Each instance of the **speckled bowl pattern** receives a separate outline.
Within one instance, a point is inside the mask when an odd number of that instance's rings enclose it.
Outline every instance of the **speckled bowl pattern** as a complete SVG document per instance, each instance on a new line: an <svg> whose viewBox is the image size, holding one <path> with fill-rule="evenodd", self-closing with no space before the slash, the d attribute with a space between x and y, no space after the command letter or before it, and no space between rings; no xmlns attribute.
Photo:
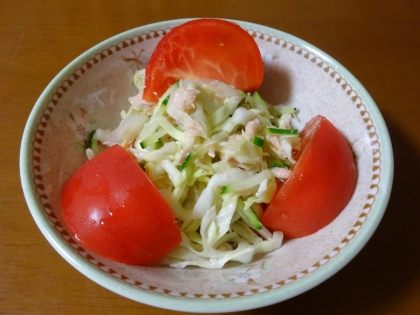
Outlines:
<svg viewBox="0 0 420 315"><path fill-rule="evenodd" d="M260 93L272 104L284 104L299 108L299 120L294 127L301 128L316 114L324 115L338 127L352 147L357 163L357 186L352 199L336 220L325 228L310 236L285 242L281 249L259 257L249 264L231 264L220 270L209 270L197 268L176 269L164 266L130 266L103 259L76 243L65 226L59 207L60 191L66 181L85 160L84 146L89 132L99 127L116 127L120 121L119 111L129 108L128 97L137 94L132 79L135 71L144 67L157 43L172 27L186 20L175 20L144 26L125 32L103 42L89 50L73 61L56 76L42 94L33 108L23 135L20 160L22 186L31 214L42 232L51 244L70 264L95 282L125 297L158 307L191 312L226 312L257 308L283 301L311 289L337 272L357 254L369 239L379 223L386 208L391 190L393 174L393 155L387 128L375 103L360 83L339 63L315 47L287 33L251 23L236 21L254 37L261 50L265 66L265 77Z"/></svg>

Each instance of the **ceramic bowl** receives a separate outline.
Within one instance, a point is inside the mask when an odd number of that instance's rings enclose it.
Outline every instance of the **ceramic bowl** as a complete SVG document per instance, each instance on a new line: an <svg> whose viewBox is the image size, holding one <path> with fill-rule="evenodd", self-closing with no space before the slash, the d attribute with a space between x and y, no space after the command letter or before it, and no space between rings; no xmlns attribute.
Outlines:
<svg viewBox="0 0 420 315"><path fill-rule="evenodd" d="M104 287L130 299L157 307L190 312L226 312L258 308L283 301L311 289L333 275L348 263L364 246L376 229L385 211L391 190L393 174L393 155L388 131L379 110L368 93L357 79L338 62L311 44L281 31L247 22L235 21L254 37L261 50L265 66L265 77L260 93L272 104L290 105L300 109L298 128L302 128L314 115L322 114L335 124L351 145L357 159L357 186L349 203L336 220L313 235L288 241L280 249L265 255L246 265L237 265L218 270L209 270L197 268L176 269L163 266L130 266L103 259L78 244L70 235L63 221L59 206L60 190L65 182L85 160L84 147L88 132L99 127L118 126L120 110L129 108L128 98L137 93L132 81L134 72L144 67L158 41L174 26L187 20L173 20L140 27L115 36L97 45L81 55L61 71L46 88L34 106L25 128L21 146L20 165L22 186L29 209L40 230L60 255L83 274Z"/></svg>

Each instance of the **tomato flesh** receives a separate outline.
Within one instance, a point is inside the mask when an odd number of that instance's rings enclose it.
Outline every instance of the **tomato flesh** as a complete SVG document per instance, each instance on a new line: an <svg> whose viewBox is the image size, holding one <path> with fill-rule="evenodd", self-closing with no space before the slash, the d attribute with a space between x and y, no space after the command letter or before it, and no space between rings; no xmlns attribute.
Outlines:
<svg viewBox="0 0 420 315"><path fill-rule="evenodd" d="M154 51L146 67L144 92L143 97L146 101L156 102L171 85L181 79L212 79L220 81L247 92L255 91L262 83L264 74L262 57L254 38L238 25L228 21L216 19L196 19L175 27L161 39Z"/></svg>
<svg viewBox="0 0 420 315"><path fill-rule="evenodd" d="M272 231L283 231L285 238L296 238L306 236L316 232L330 223L336 218L348 203L353 193L356 182L356 168L352 152L346 140L333 124L322 116L316 116L307 124L301 134L301 150L296 164L291 175L278 191L272 201L267 207L261 219L263 224Z"/></svg>
<svg viewBox="0 0 420 315"><path fill-rule="evenodd" d="M62 190L61 201L61 207L64 219L74 239L93 252L105 258L128 264L150 265L161 259L181 242L181 235L174 216L166 202L141 168L125 149L118 145L114 145L84 164L70 179Z"/></svg>

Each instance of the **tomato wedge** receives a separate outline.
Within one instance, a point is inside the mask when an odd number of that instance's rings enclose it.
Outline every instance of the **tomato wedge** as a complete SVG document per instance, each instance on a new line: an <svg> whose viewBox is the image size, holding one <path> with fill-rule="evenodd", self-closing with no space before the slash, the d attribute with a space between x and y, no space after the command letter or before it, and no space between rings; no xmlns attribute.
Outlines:
<svg viewBox="0 0 420 315"><path fill-rule="evenodd" d="M161 39L154 51L146 67L144 92L143 97L146 101L156 102L171 85L181 79L212 79L221 81L243 91L250 92L255 91L262 83L264 74L262 57L254 38L238 25L228 21L216 19L196 19L175 27Z"/></svg>
<svg viewBox="0 0 420 315"><path fill-rule="evenodd" d="M351 149L343 136L332 123L322 116L316 116L307 124L301 134L301 143L302 147L296 164L289 179L282 185L271 202L267 207L261 219L262 223L269 229L273 231L283 231L285 238L297 238L312 234L324 227L334 220L348 203L353 193L356 182L356 167Z"/></svg>
<svg viewBox="0 0 420 315"><path fill-rule="evenodd" d="M105 258L128 264L150 265L161 259L181 242L181 234L173 214L166 202L141 168L125 149L118 145L107 149L93 159L85 163L69 180L62 191L61 200L61 207L64 219L74 239L93 252Z"/></svg>

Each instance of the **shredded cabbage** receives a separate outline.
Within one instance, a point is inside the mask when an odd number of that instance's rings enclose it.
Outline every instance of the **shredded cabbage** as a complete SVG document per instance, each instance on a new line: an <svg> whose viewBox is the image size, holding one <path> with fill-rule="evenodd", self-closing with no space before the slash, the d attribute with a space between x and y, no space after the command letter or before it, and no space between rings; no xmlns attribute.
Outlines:
<svg viewBox="0 0 420 315"><path fill-rule="evenodd" d="M281 247L283 232L270 233L259 220L265 204L270 202L276 192L276 177L281 180L286 179L294 163L293 152L300 149L299 135L270 133L268 128L291 129L292 120L296 113L296 109L268 105L256 91L252 94L239 91L228 85L214 80L181 80L168 89L157 103L149 103L142 100L144 71L135 73L134 81L140 93L130 98L131 108L121 113L121 122L115 130L99 129L93 134L94 139L106 146L118 144L126 148L138 162L173 210L182 234L182 243L159 263L181 268L191 265L214 269L221 268L229 261L251 262L255 254L269 252ZM86 152L90 158L98 151L89 148Z"/></svg>

